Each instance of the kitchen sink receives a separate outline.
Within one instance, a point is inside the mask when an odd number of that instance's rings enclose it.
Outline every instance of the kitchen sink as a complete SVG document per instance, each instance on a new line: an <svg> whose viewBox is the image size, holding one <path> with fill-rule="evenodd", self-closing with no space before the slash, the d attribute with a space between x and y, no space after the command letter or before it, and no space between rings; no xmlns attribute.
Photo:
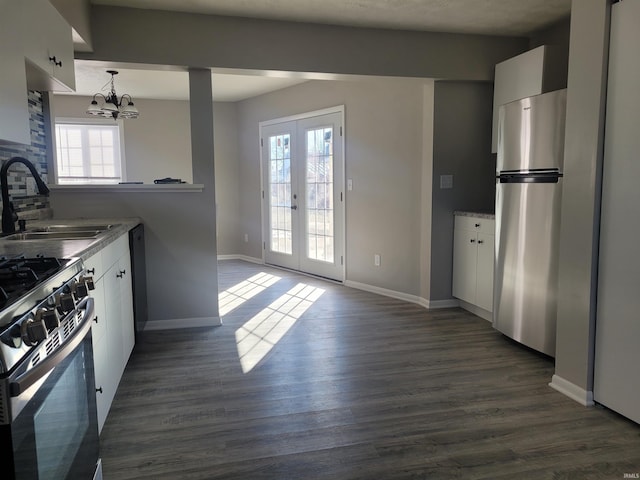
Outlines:
<svg viewBox="0 0 640 480"><path fill-rule="evenodd" d="M45 227L33 229L32 232L42 233L43 232L101 232L109 230L115 226L111 224L81 225L64 225L52 225Z"/></svg>
<svg viewBox="0 0 640 480"><path fill-rule="evenodd" d="M91 231L55 231L23 232L10 235L4 238L6 240L62 240L87 239L94 239L102 232L95 230Z"/></svg>

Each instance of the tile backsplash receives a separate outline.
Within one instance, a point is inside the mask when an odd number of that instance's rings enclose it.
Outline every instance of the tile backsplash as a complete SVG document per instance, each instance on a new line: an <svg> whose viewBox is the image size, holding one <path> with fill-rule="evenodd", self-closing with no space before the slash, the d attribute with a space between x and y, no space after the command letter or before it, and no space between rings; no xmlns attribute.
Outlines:
<svg viewBox="0 0 640 480"><path fill-rule="evenodd" d="M41 92L29 91L28 96L30 123L31 145L9 144L0 144L0 164L13 157L22 157L32 162L43 180L48 184L48 169L46 157L46 149L44 105ZM19 217L24 218L46 218L51 216L48 197L33 194L34 184L31 174L26 167L21 164L13 164L8 171L8 182L10 198Z"/></svg>

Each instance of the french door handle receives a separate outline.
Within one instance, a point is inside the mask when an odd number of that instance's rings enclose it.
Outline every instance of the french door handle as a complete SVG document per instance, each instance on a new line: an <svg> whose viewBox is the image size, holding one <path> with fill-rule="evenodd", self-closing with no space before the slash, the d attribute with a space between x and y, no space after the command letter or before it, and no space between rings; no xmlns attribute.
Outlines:
<svg viewBox="0 0 640 480"><path fill-rule="evenodd" d="M292 205L290 208L293 210L297 210L298 206L297 208L297 205Z"/></svg>

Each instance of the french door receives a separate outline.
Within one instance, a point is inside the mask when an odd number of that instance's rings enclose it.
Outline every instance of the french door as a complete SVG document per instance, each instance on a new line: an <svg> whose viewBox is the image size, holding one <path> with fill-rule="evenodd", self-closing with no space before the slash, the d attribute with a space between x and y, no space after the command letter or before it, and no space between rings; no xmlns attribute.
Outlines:
<svg viewBox="0 0 640 480"><path fill-rule="evenodd" d="M313 114L278 123L266 122L261 125L263 187L264 255L266 263L301 271L341 281L344 279L344 203L343 199L344 169L342 131L342 110L331 113Z"/></svg>

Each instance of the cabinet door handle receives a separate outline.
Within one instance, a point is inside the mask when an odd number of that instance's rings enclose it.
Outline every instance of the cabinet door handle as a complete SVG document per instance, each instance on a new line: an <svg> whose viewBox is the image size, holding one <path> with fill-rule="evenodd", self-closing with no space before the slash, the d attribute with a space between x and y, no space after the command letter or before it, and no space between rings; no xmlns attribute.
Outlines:
<svg viewBox="0 0 640 480"><path fill-rule="evenodd" d="M123 278L123 274L121 273L117 273L116 276L118 278Z"/></svg>
<svg viewBox="0 0 640 480"><path fill-rule="evenodd" d="M126 270L121 270L120 273L122 275L126 274Z"/></svg>
<svg viewBox="0 0 640 480"><path fill-rule="evenodd" d="M482 240L478 240L478 244L482 244L485 242Z"/></svg>
<svg viewBox="0 0 640 480"><path fill-rule="evenodd" d="M62 63L61 59L59 62L56 57L57 56L50 56L49 59L53 64L57 66L62 67Z"/></svg>
<svg viewBox="0 0 640 480"><path fill-rule="evenodd" d="M474 243L477 241L474 239L470 239L470 243Z"/></svg>
<svg viewBox="0 0 640 480"><path fill-rule="evenodd" d="M98 387L100 388L96 388L96 392L99 393L101 393L102 395L103 391L102 387Z"/></svg>
<svg viewBox="0 0 640 480"><path fill-rule="evenodd" d="M480 223L476 223L475 226L477 228L478 228L482 225Z"/></svg>
<svg viewBox="0 0 640 480"><path fill-rule="evenodd" d="M93 320L97 325L98 322L98 316L96 316Z"/></svg>
<svg viewBox="0 0 640 480"><path fill-rule="evenodd" d="M93 274L91 275L95 274L95 268L91 268L93 269L87 269L87 273L89 274Z"/></svg>

